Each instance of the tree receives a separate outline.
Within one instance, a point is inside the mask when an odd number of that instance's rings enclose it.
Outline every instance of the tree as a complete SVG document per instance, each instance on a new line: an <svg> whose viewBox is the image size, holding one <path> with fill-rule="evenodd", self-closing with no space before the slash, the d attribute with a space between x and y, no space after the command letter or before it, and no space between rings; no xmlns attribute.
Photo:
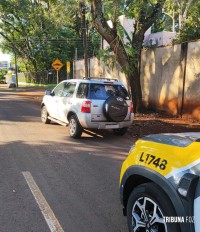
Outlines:
<svg viewBox="0 0 200 232"><path fill-rule="evenodd" d="M161 20L162 20L162 32L163 30L175 32L176 30L177 19L178 11L178 6L176 2L178 0L166 0L163 9L163 16ZM160 29L159 31L161 31Z"/></svg>
<svg viewBox="0 0 200 232"><path fill-rule="evenodd" d="M116 59L121 66L126 75L127 81L129 87L129 91L132 93L132 97L134 105L134 109L140 111L143 107L142 96L142 92L140 82L140 70L139 64L141 53L142 46L145 32L151 27L162 14L162 10L165 0L132 0L122 1L118 0L112 1L106 1L107 5L112 4L112 7L109 8L109 11L106 15L106 8L103 12L103 5L102 0L90 0L92 17L95 28L108 43L111 49L115 55ZM118 24L119 26L118 17L123 10L127 17L135 20L134 31L132 37L128 44L124 44L123 40L120 36L119 29ZM107 22L110 18L112 20L113 28L110 27Z"/></svg>
<svg viewBox="0 0 200 232"><path fill-rule="evenodd" d="M20 60L24 62L27 71L33 71L46 70L50 68L52 62L55 58L59 58L63 60L72 60L73 55L76 46L78 35L74 25L74 16L76 13L78 8L77 3L71 0L64 1L62 0L55 1L49 0L17 0L6 0L0 2L0 28L1 26L0 34L3 40L1 47L8 52L12 53L16 53ZM70 9L66 7L68 3L70 5Z"/></svg>
<svg viewBox="0 0 200 232"><path fill-rule="evenodd" d="M5 76L8 71L8 68L1 68L0 71L0 83L5 80Z"/></svg>
<svg viewBox="0 0 200 232"><path fill-rule="evenodd" d="M188 12L191 6L194 1L195 0L175 0L175 2L178 6L179 24L179 31L182 30L185 24L187 18Z"/></svg>
<svg viewBox="0 0 200 232"><path fill-rule="evenodd" d="M63 63L66 61L73 61L75 52L75 48L77 47L79 58L82 58L84 49L81 27L81 18L78 0L56 0L58 1L50 0L7 0L3 1L0 1L0 35L3 39L0 45L1 49L9 53L16 53L18 60L18 64L23 64L23 70L28 72L33 71L37 74L37 72L50 69L53 61L58 57ZM94 29L90 29L88 42L89 56L95 55L99 48L99 39ZM36 77L36 82L38 78Z"/></svg>
<svg viewBox="0 0 200 232"><path fill-rule="evenodd" d="M178 43L185 42L190 40L199 39L200 37L200 32L199 28L200 20L200 2L198 1L193 4L189 0L187 7L187 11L185 11L184 15L179 32L176 39L175 39L174 43ZM186 8L186 2L184 5L185 5Z"/></svg>

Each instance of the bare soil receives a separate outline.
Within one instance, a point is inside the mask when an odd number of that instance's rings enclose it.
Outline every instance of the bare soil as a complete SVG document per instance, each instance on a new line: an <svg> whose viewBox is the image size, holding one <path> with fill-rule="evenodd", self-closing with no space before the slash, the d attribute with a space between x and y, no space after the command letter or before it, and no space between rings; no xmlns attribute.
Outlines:
<svg viewBox="0 0 200 232"><path fill-rule="evenodd" d="M200 132L200 123L199 121L195 121L191 119L174 117L158 113L149 112L145 114L137 114L135 115L135 119L132 125L129 129L129 134L133 137L141 137L149 134L166 133L170 133L191 132Z"/></svg>

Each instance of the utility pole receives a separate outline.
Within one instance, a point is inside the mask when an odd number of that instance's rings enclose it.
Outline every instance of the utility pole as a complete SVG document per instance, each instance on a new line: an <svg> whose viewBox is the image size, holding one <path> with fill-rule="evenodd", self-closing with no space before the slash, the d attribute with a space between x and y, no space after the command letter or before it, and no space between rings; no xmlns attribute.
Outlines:
<svg viewBox="0 0 200 232"><path fill-rule="evenodd" d="M81 0L79 4L80 4L81 14L81 22L82 26L81 24L83 39L84 52L84 56L85 72L85 76L86 78L90 77L88 75L89 72L88 71L88 51L87 34L87 30L85 14L86 14L86 8L85 1L83 0Z"/></svg>
<svg viewBox="0 0 200 232"><path fill-rule="evenodd" d="M17 60L16 47L15 49L13 42L12 44L14 53L15 63L15 68L16 82L16 86L18 89L18 71L17 64Z"/></svg>
<svg viewBox="0 0 200 232"><path fill-rule="evenodd" d="M73 67L73 78L76 79L76 75L77 71L76 69L77 67L76 63L78 58L78 55L77 48L75 48L75 59L73 63L74 64Z"/></svg>

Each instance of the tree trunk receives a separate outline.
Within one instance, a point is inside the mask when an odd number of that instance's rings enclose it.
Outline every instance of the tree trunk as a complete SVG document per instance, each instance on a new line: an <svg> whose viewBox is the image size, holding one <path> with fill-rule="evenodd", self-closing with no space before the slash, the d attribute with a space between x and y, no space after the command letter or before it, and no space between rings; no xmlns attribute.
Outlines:
<svg viewBox="0 0 200 232"><path fill-rule="evenodd" d="M142 98L142 91L140 79L140 71L141 57L142 45L144 38L144 33L146 32L141 30L140 33L133 34L132 43L132 47L136 52L135 58L137 61L137 65L133 71L131 77L131 86L132 96L134 107L134 112L143 112L144 110L144 106Z"/></svg>
<svg viewBox="0 0 200 232"><path fill-rule="evenodd" d="M93 22L96 29L103 38L107 41L115 55L118 62L126 74L127 81L129 92L133 93L132 94L132 98L134 106L134 112L144 110L142 98L142 93L140 81L140 65L141 51L145 33L152 24L155 23L157 18L159 18L162 13L162 8L164 4L165 0L158 0L154 5L149 15L146 15L147 11L146 10L147 5L147 1L145 0L142 5L138 9L139 15L137 20L135 20L134 30L131 44L130 49L132 49L132 53L129 54L125 48L123 38L122 39L119 37L116 25L113 26L113 28L109 27L106 18L104 18L104 13L102 10L102 0L90 0L91 4L91 10Z"/></svg>
<svg viewBox="0 0 200 232"><path fill-rule="evenodd" d="M134 112L143 112L144 110L144 108L142 98L142 93L140 81L139 69L135 69L135 70L132 74L128 76L129 84L131 90L132 96L133 106Z"/></svg>

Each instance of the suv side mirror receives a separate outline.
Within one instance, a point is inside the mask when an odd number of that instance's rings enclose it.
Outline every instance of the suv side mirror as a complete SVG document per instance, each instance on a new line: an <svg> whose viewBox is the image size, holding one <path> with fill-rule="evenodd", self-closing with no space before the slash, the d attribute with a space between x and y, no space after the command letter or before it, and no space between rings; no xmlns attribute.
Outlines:
<svg viewBox="0 0 200 232"><path fill-rule="evenodd" d="M50 91L49 89L45 91L45 95L49 95L47 96L52 95L51 89Z"/></svg>

